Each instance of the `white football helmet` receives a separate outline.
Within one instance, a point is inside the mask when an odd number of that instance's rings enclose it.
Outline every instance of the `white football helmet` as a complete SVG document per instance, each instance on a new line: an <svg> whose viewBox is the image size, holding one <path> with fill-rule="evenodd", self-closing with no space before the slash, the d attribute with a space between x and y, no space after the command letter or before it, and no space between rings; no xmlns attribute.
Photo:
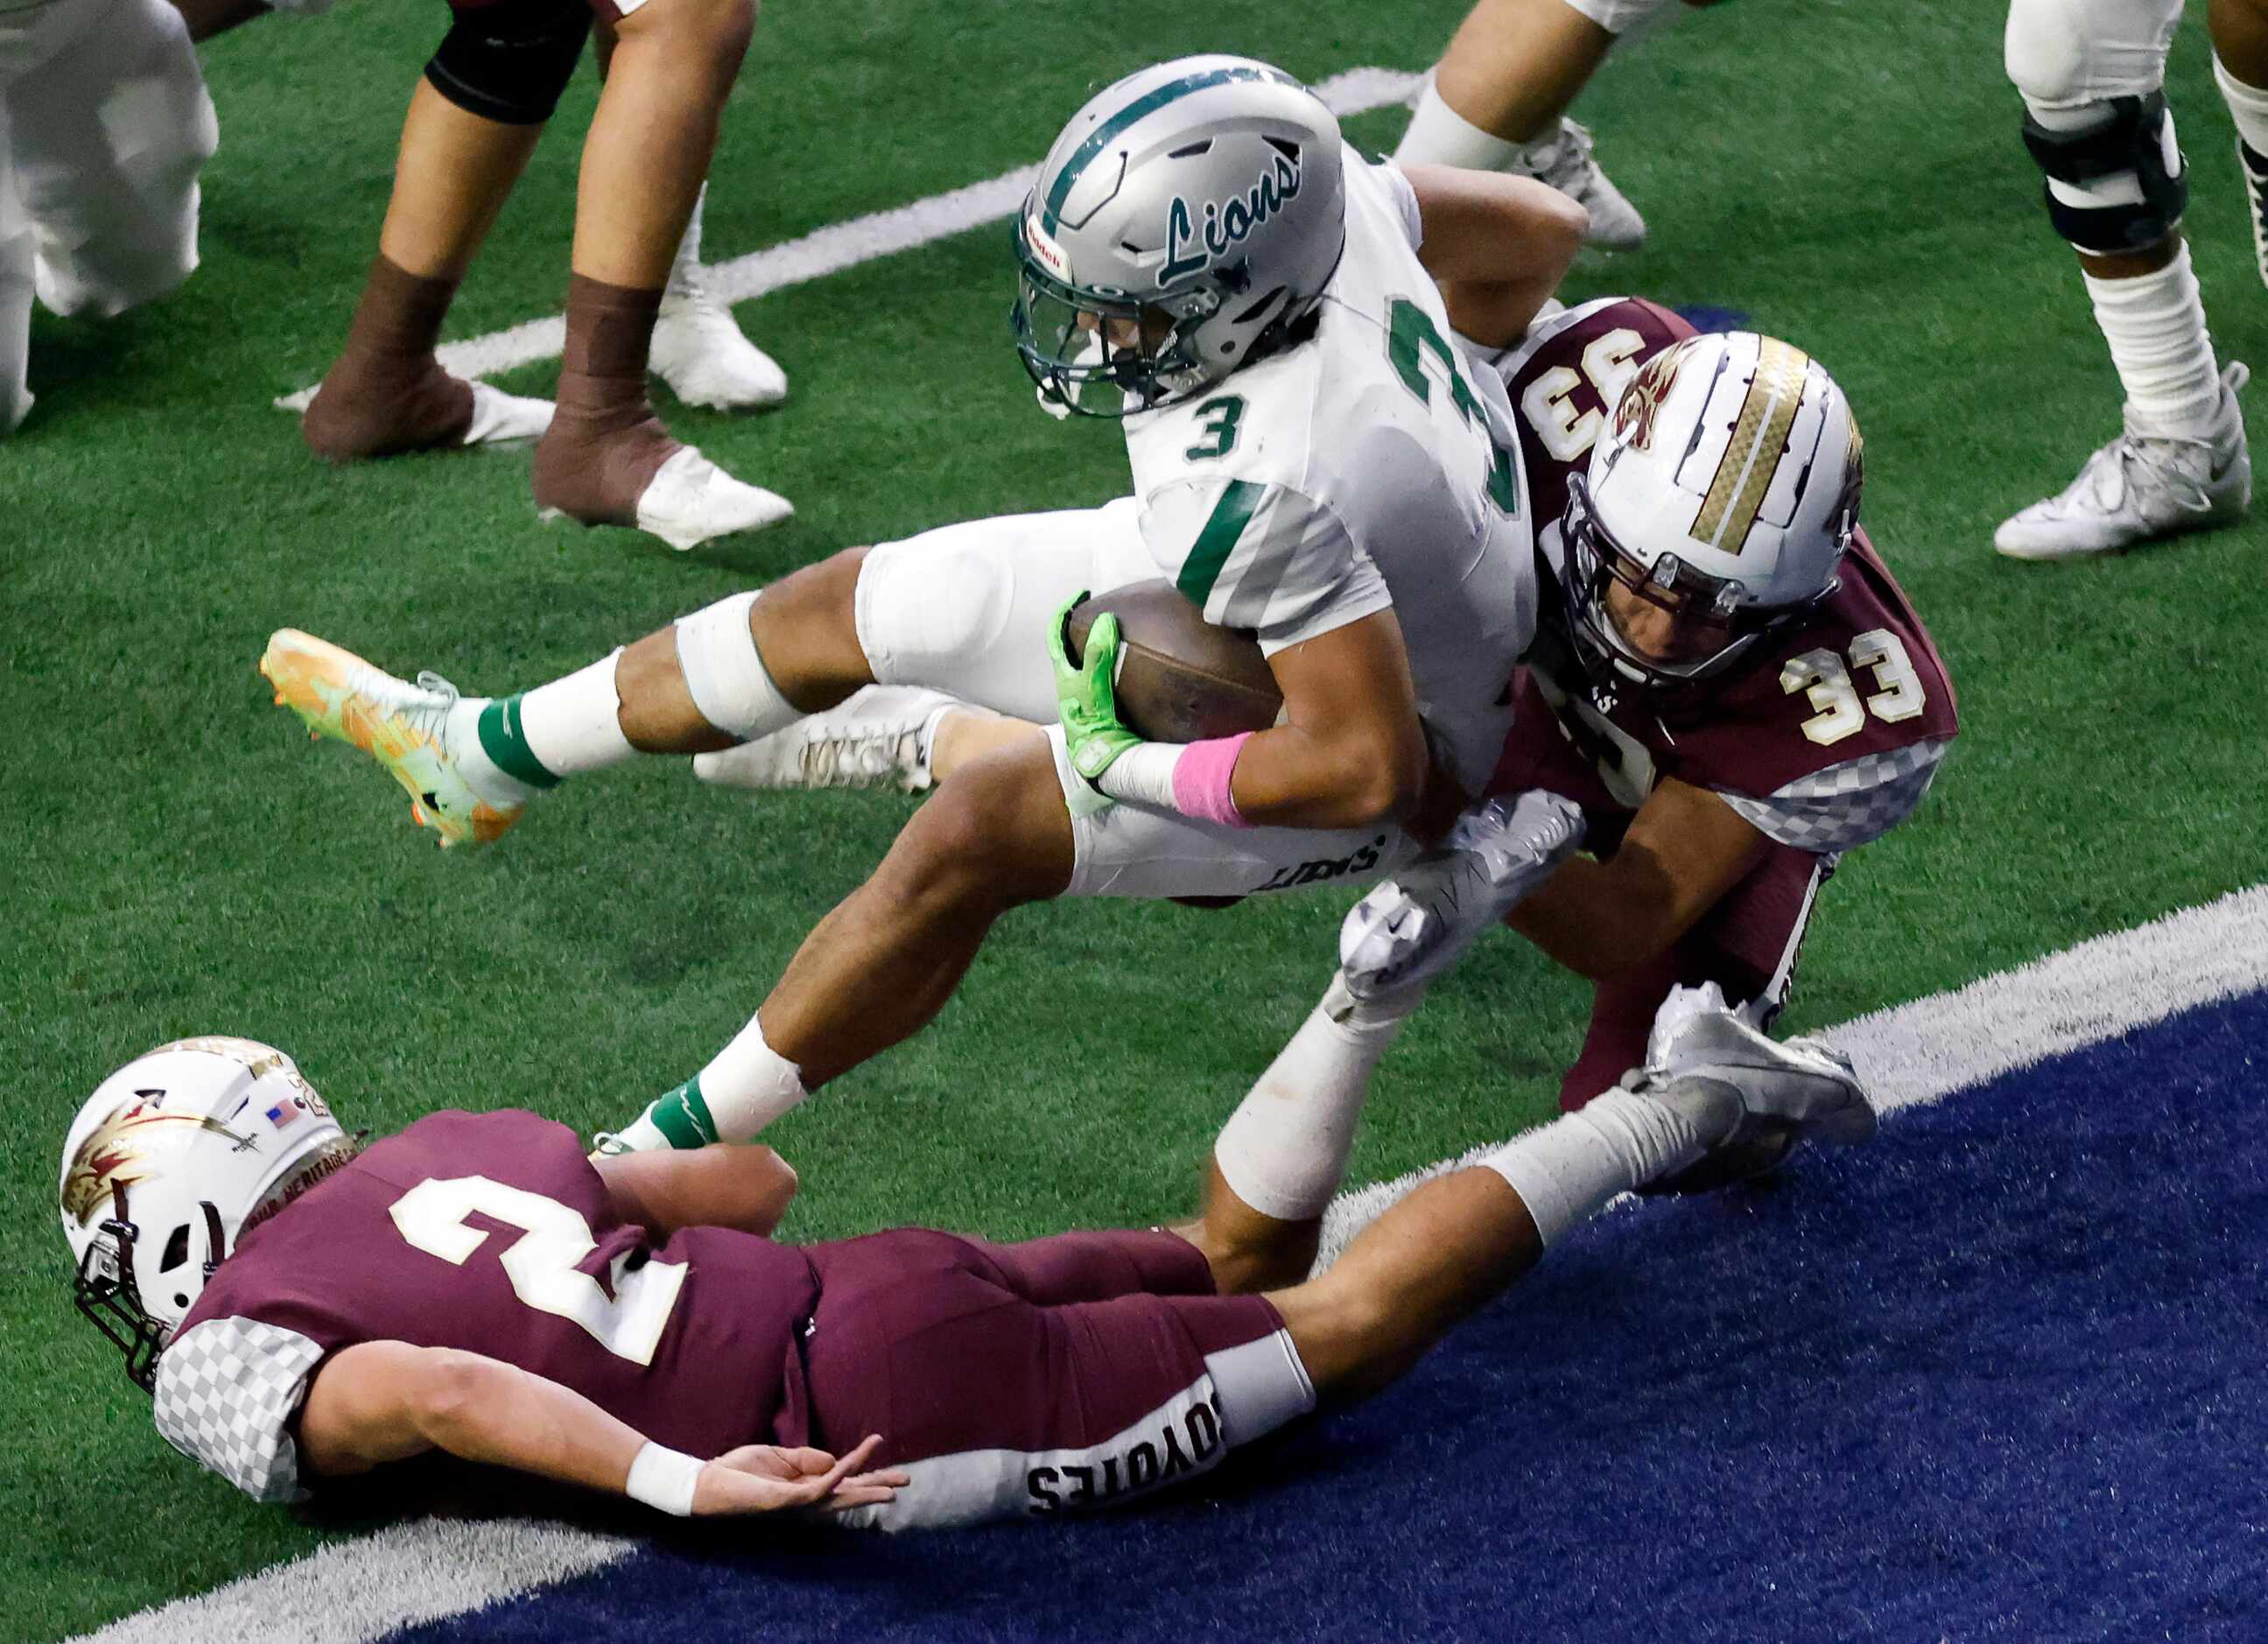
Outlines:
<svg viewBox="0 0 2268 1644"><path fill-rule="evenodd" d="M179 1041L150 1051L114 1073L82 1106L66 1137L59 1190L62 1226L76 1263L75 1304L127 1355L129 1375L147 1390L153 1385L156 1359L250 1216L309 1176L350 1157L353 1147L327 1105L283 1051L246 1039L205 1037Z"/></svg>
<svg viewBox="0 0 2268 1644"><path fill-rule="evenodd" d="M1198 55L1161 63L1118 81L1088 101L1071 119L1044 160L1015 225L1021 287L1012 317L1020 354L1046 402L1094 416L1118 417L1182 401L1294 338L1338 264L1345 239L1342 138L1335 115L1292 77L1263 63L1227 55Z"/></svg>
<svg viewBox="0 0 2268 1644"><path fill-rule="evenodd" d="M1749 332L1688 337L1649 359L1624 390L1589 460L1587 476L1572 479L1562 528L1561 568L1574 636L1599 682L1671 691L1727 676L1771 631L1799 620L1836 592L1841 560L1857 525L1863 475L1861 438L1845 395L1825 370L1788 343ZM1687 660L1668 663L1635 650L1606 610L1608 579L1722 640Z"/></svg>

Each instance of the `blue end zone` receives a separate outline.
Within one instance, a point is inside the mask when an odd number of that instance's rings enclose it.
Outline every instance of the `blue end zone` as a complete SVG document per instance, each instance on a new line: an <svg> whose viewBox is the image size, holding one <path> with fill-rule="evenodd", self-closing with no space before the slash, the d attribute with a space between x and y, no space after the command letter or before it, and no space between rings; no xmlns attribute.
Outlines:
<svg viewBox="0 0 2268 1644"><path fill-rule="evenodd" d="M1871 1150L1802 1160L1777 1187L1625 1210L1575 1235L1514 1295L1469 1325L1399 1389L1294 1437L1202 1497L1114 1519L887 1540L751 1522L695 1550L649 1551L602 1574L402 1638L494 1640L634 1637L647 1644L740 1638L895 1640L1415 1638L1991 1639L2268 1636L2263 1308L2268 1301L2267 992L2204 1009L1896 1118Z"/></svg>

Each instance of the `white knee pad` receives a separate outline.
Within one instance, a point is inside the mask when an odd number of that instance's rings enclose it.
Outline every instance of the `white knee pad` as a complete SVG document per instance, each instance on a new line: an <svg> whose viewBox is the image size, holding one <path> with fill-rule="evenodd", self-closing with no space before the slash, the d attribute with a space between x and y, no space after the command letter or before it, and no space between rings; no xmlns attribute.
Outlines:
<svg viewBox="0 0 2268 1644"><path fill-rule="evenodd" d="M855 587L854 615L857 636L878 682L927 686L998 711L1044 720L1054 717L1052 674L1046 664L1043 612L1010 639L1018 614L1014 567L976 545L941 542L932 536L879 546L868 553Z"/></svg>
<svg viewBox="0 0 2268 1644"><path fill-rule="evenodd" d="M1671 4L1671 0L1566 0L1567 5L1618 39L1630 39L1653 21Z"/></svg>
<svg viewBox="0 0 2268 1644"><path fill-rule="evenodd" d="M2162 86L2167 54L2182 11L2182 0L2011 0L2004 35L2004 64L2008 77L2037 116L2041 112L2123 97L2146 95Z"/></svg>
<svg viewBox="0 0 2268 1644"><path fill-rule="evenodd" d="M688 693L703 719L718 730L747 741L779 730L803 716L777 690L755 646L749 625L749 612L760 592L752 590L732 596L676 621L674 636L677 656Z"/></svg>

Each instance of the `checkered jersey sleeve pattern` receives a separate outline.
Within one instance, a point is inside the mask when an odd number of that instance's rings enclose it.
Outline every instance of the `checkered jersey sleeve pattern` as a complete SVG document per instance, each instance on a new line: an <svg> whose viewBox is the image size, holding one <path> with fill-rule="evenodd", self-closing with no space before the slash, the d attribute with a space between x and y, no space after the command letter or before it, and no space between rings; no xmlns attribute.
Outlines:
<svg viewBox="0 0 2268 1644"><path fill-rule="evenodd" d="M314 1341L291 1331L239 1316L203 1320L169 1345L158 1360L155 1393L155 1424L169 1443L262 1502L291 1501L303 1493L298 1478L298 1458L289 1424L305 1396L310 1374L324 1353Z"/></svg>
<svg viewBox="0 0 2268 1644"><path fill-rule="evenodd" d="M1898 824L1915 809L1930 786L1948 743L1942 740L1921 741L1849 760L1794 779L1762 799L1720 789L1720 794L1734 811L1777 843L1820 855L1838 854L1870 842Z"/></svg>

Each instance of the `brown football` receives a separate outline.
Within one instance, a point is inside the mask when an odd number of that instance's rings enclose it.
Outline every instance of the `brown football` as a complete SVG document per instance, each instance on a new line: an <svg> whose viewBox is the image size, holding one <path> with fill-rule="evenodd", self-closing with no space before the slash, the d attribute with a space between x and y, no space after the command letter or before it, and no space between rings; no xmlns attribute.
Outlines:
<svg viewBox="0 0 2268 1644"><path fill-rule="evenodd" d="M1158 579L1121 586L1082 601L1070 616L1066 647L1074 662L1081 657L1092 623L1105 611L1116 615L1122 646L1115 691L1122 721L1147 741L1191 742L1267 729L1275 724L1283 704L1280 691L1252 633L1209 624L1171 582Z"/></svg>

